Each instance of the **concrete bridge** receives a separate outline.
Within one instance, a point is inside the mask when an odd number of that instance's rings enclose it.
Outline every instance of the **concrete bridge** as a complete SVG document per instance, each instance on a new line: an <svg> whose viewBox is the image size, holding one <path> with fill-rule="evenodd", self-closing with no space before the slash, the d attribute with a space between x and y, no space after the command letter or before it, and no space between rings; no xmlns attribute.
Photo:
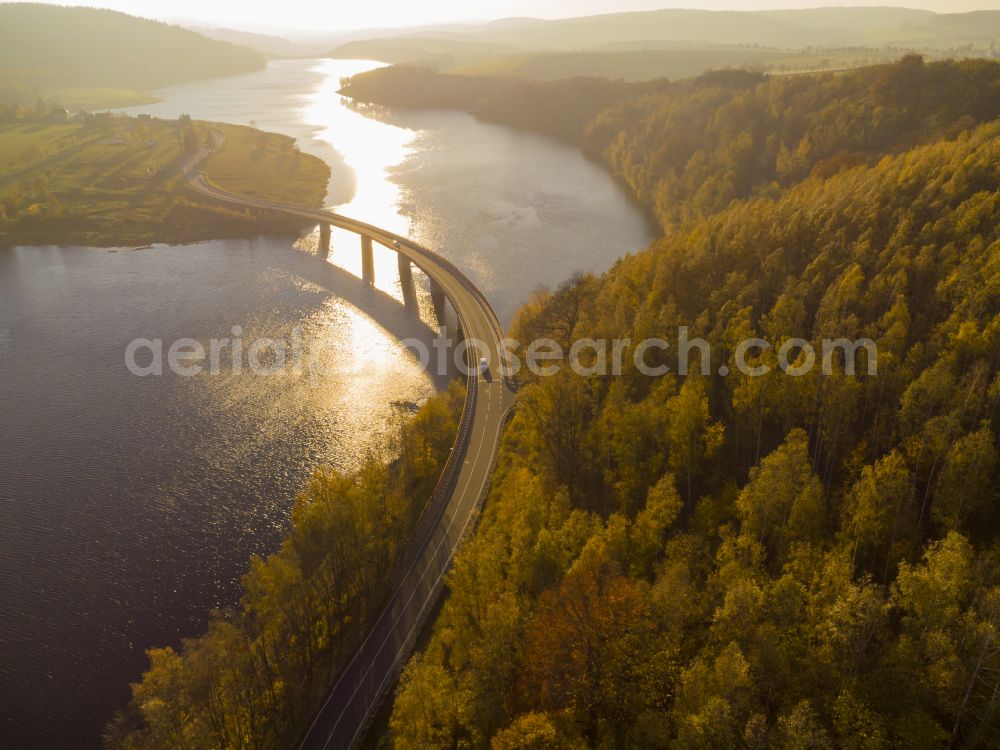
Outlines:
<svg viewBox="0 0 1000 750"><path fill-rule="evenodd" d="M222 202L299 217L319 224L321 249L329 252L331 227L343 228L360 236L363 280L374 283L373 242L396 251L404 299L416 297L411 266L416 265L428 276L436 315L443 321L445 299L449 300L458 318L460 338L466 336L481 343L470 351L472 363L485 356L491 368L482 376L474 366L467 377L467 393L456 442L436 488L392 577L393 590L366 638L337 679L323 705L299 743L300 750L347 750L359 744L379 705L396 680L442 588L444 576L463 537L470 531L486 494L507 415L515 400L513 391L501 367L500 346L505 333L485 296L454 264L429 249L381 228L316 208L232 194L215 187L196 171L199 158L183 169L191 188L206 197Z"/></svg>
<svg viewBox="0 0 1000 750"><path fill-rule="evenodd" d="M417 298L410 254L402 246L402 242L398 239L392 242L391 249L396 251L399 280L405 306L415 306ZM358 230L361 244L362 279L370 285L374 285L374 249L375 237ZM446 295L443 288L438 284L434 277L428 274L430 285L430 293L435 314L439 325L445 325L445 303ZM325 256L331 252L331 223L319 222L319 253ZM424 249L428 253L432 251Z"/></svg>

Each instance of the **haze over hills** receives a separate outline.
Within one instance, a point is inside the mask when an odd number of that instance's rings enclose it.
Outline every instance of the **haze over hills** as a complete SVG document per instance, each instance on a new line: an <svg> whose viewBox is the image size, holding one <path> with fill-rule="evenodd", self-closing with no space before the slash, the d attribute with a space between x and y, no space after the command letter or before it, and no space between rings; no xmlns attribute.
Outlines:
<svg viewBox="0 0 1000 750"><path fill-rule="evenodd" d="M514 45L483 42L462 37L424 37L420 36L358 40L347 42L339 46L330 55L340 59L359 58L370 58L389 63L432 62L445 58L451 61L480 58L491 55L515 55L525 53L522 49Z"/></svg>
<svg viewBox="0 0 1000 750"><path fill-rule="evenodd" d="M1000 34L1000 10L994 11L978 11L962 14L952 14L933 16L927 20L927 29L958 35L964 38L976 39L986 37L997 38Z"/></svg>
<svg viewBox="0 0 1000 750"><path fill-rule="evenodd" d="M826 7L783 10L762 11L761 14L799 27L821 30L839 29L848 32L865 34L874 29L897 29L905 24L918 23L925 23L936 15L931 11L907 8L889 7Z"/></svg>
<svg viewBox="0 0 1000 750"><path fill-rule="evenodd" d="M995 36L1000 25L1000 11L940 15L927 11L899 8L832 8L766 11L712 11L668 9L553 20L525 19L506 19L470 29L461 34L467 40L507 44L526 49L580 50L627 42L644 42L654 40L773 46L789 49L891 43L919 33L943 45L953 43L956 32L963 39L971 33L982 40ZM422 32L418 35L444 38L446 34Z"/></svg>
<svg viewBox="0 0 1000 750"><path fill-rule="evenodd" d="M205 27L196 25L182 24L189 29L210 38L248 47L258 51L269 57L283 58L321 55L329 45L329 38L316 41L306 40L294 40L283 36L222 27Z"/></svg>
<svg viewBox="0 0 1000 750"><path fill-rule="evenodd" d="M829 8L749 12L668 9L553 20L511 18L448 33L439 30L355 40L331 50L332 57L370 57L387 62L428 64L440 70L468 74L511 75L538 80L554 80L581 75L636 80L691 77L712 68L750 68L774 72L849 68L897 59L910 50L933 57L990 56L1000 35L1000 11L939 15L928 11L903 8L833 7Z"/></svg>
<svg viewBox="0 0 1000 750"><path fill-rule="evenodd" d="M255 50L206 37L189 30L112 11L36 4L9 3L0 5L0 102L17 99L19 95L44 94L64 88L95 87L146 90L181 81L235 74L261 68L264 64L264 57Z"/></svg>
<svg viewBox="0 0 1000 750"><path fill-rule="evenodd" d="M286 58L322 57L332 48L360 41L382 39L392 40L415 37L437 39L442 36L459 35L476 32L486 26L499 26L509 22L520 24L535 20L522 18L476 23L437 24L424 26L364 28L338 32L288 28L260 30L251 26L238 28L207 25L198 19L177 17L165 19L170 22L212 38L250 47L271 57Z"/></svg>
<svg viewBox="0 0 1000 750"><path fill-rule="evenodd" d="M594 48L608 43L651 39L768 45L793 48L816 44L830 37L827 28L820 33L803 33L802 26L763 14L734 11L669 10L664 10L593 16L493 28L475 35L484 41L503 42L528 47L565 50ZM842 37L837 44L847 40Z"/></svg>

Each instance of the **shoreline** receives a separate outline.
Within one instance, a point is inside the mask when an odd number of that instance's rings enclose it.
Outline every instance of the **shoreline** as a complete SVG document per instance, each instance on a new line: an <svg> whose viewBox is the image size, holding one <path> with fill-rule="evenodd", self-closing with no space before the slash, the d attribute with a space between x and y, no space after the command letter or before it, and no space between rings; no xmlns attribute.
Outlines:
<svg viewBox="0 0 1000 750"><path fill-rule="evenodd" d="M0 123L0 135L21 146L18 168L0 184L0 248L31 246L84 246L108 248L154 244L186 244L213 240L246 239L261 235L299 236L308 224L269 212L233 210L192 191L184 178L184 164L219 131L224 135L217 147L204 155L203 171L214 180L249 195L322 206L332 170L323 160L300 151L290 137L243 126L207 122L184 117L173 120L112 114L67 116L56 113Z"/></svg>

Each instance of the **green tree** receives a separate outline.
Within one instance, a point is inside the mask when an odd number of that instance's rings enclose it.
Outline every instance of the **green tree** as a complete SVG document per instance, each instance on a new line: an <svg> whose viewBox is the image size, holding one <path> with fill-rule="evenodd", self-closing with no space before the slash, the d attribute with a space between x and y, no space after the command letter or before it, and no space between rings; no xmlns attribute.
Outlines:
<svg viewBox="0 0 1000 750"><path fill-rule="evenodd" d="M690 375L685 380L678 394L666 402L667 438L670 468L679 476L684 477L686 486L686 500L689 507L693 507L695 478L700 476L705 461L716 453L724 440L724 428L719 422L711 423L708 400L703 379Z"/></svg>
<svg viewBox="0 0 1000 750"><path fill-rule="evenodd" d="M898 452L894 451L873 465L865 467L860 478L851 489L845 501L842 524L847 540L852 546L852 557L857 565L863 565L887 579L892 566L910 555L918 542L917 513L912 476L906 462Z"/></svg>
<svg viewBox="0 0 1000 750"><path fill-rule="evenodd" d="M675 746L679 748L701 748L714 750L733 747L742 735L753 696L753 678L750 667L736 643L730 643L714 657L706 656L698 659L681 675L681 686L673 708L674 720L677 725Z"/></svg>
<svg viewBox="0 0 1000 750"><path fill-rule="evenodd" d="M822 486L812 473L808 455L808 436L800 428L790 432L782 446L762 460L760 465L751 471L750 480L737 499L736 505L741 523L741 533L749 535L765 548L774 566L780 566L788 552L791 544L798 541L809 542L818 540L825 524Z"/></svg>
<svg viewBox="0 0 1000 750"><path fill-rule="evenodd" d="M678 520L683 504L677 492L673 475L669 474L662 477L648 492L645 506L636 516L630 530L630 538L633 563L633 569L640 573L648 573L662 553L666 531Z"/></svg>
<svg viewBox="0 0 1000 750"><path fill-rule="evenodd" d="M969 519L985 520L982 516L983 511L992 507L996 496L994 479L997 461L995 436L989 427L984 427L957 440L949 451L939 477L931 512L932 518L938 527L945 531L958 530L969 533L968 523Z"/></svg>
<svg viewBox="0 0 1000 750"><path fill-rule="evenodd" d="M416 658L409 663L401 678L390 727L393 733L394 747L400 750L448 746L459 721L460 705L456 705L453 692L445 688L449 683L449 676L443 666Z"/></svg>
<svg viewBox="0 0 1000 750"><path fill-rule="evenodd" d="M567 726L567 722L558 720L546 714L532 712L521 715L507 728L495 734L490 743L490 750L582 750L588 745Z"/></svg>
<svg viewBox="0 0 1000 750"><path fill-rule="evenodd" d="M828 734L808 700L802 700L787 714L783 715L778 718L774 747L784 750L832 750L833 745Z"/></svg>

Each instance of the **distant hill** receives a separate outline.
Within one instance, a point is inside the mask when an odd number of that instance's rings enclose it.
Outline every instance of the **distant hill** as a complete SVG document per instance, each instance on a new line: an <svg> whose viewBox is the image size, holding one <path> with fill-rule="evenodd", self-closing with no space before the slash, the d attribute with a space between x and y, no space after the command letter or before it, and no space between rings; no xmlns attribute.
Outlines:
<svg viewBox="0 0 1000 750"><path fill-rule="evenodd" d="M613 42L650 39L763 45L789 48L802 47L820 43L826 35L825 31L812 30L766 14L730 11L669 10L609 14L541 22L532 20L521 23L507 23L497 27L489 27L473 35L479 40L538 49L569 50L590 49ZM834 42L839 45L850 41L846 36L839 36Z"/></svg>
<svg viewBox="0 0 1000 750"><path fill-rule="evenodd" d="M797 49L812 47L830 48L878 44L895 44L915 40L927 41L937 47L995 36L1000 28L1000 10L957 14L936 14L930 11L888 7L830 7L828 8L764 11L709 11L670 9L641 12L629 12L547 21L507 21L500 25L489 25L475 32L475 37L482 41L556 50L582 50L610 44L651 40L752 45Z"/></svg>
<svg viewBox="0 0 1000 750"><path fill-rule="evenodd" d="M419 62L461 61L467 58L517 52L518 48L509 45L486 43L460 36L444 38L418 36L414 37L382 38L351 41L334 48L329 54L332 58L343 59L361 59L368 58L390 63Z"/></svg>
<svg viewBox="0 0 1000 750"><path fill-rule="evenodd" d="M809 70L826 67L838 69L883 61L907 50L938 56L989 56L992 43L1000 41L1000 10L948 15L906 8L878 7L833 7L813 9L761 11L713 11L670 9L549 20L513 18L461 28L450 34L413 30L407 33L354 40L330 53L335 57L368 57L387 62L433 62L438 69L448 69L447 58L452 59L452 68L492 75L519 75L539 79L554 79L562 76L591 75L637 80L661 76L673 77L697 74L707 65L717 67L764 64L765 69ZM597 52L651 52L671 50L670 54L602 55ZM816 59L790 59L789 52L797 52ZM768 63L778 57L776 69Z"/></svg>
<svg viewBox="0 0 1000 750"><path fill-rule="evenodd" d="M187 25L189 29L212 39L221 40L232 44L249 47L260 52L269 57L298 57L307 56L311 51L320 55L325 48L313 49L301 43L293 41L281 36L257 33L222 27L205 27L194 25Z"/></svg>
<svg viewBox="0 0 1000 750"><path fill-rule="evenodd" d="M583 76L634 81L648 81L660 78L675 80L694 77L714 69L746 69L777 73L853 68L898 59L902 54L898 52L861 49L827 50L815 52L729 45L682 45L658 47L652 43L648 49L608 48L595 51L531 53L497 55L455 66L435 65L440 72L462 75L516 77L540 81L553 81ZM671 45L675 43L664 42L660 45Z"/></svg>
<svg viewBox="0 0 1000 750"><path fill-rule="evenodd" d="M6 79L16 75L24 84L42 91L65 87L113 87L129 89L150 89L177 82L240 73L263 67L265 60L261 54L248 48L209 38L189 30L112 11L36 4L0 4L0 71Z"/></svg>
<svg viewBox="0 0 1000 750"><path fill-rule="evenodd" d="M928 26L933 29L962 33L977 36L987 35L992 36L1000 36L1000 10L986 10L955 14L945 14L931 17L928 21Z"/></svg>
<svg viewBox="0 0 1000 750"><path fill-rule="evenodd" d="M925 23L936 15L930 11L892 7L828 7L824 8L763 11L762 14L794 25L812 29L838 29L863 34L879 29L899 29L903 24Z"/></svg>

